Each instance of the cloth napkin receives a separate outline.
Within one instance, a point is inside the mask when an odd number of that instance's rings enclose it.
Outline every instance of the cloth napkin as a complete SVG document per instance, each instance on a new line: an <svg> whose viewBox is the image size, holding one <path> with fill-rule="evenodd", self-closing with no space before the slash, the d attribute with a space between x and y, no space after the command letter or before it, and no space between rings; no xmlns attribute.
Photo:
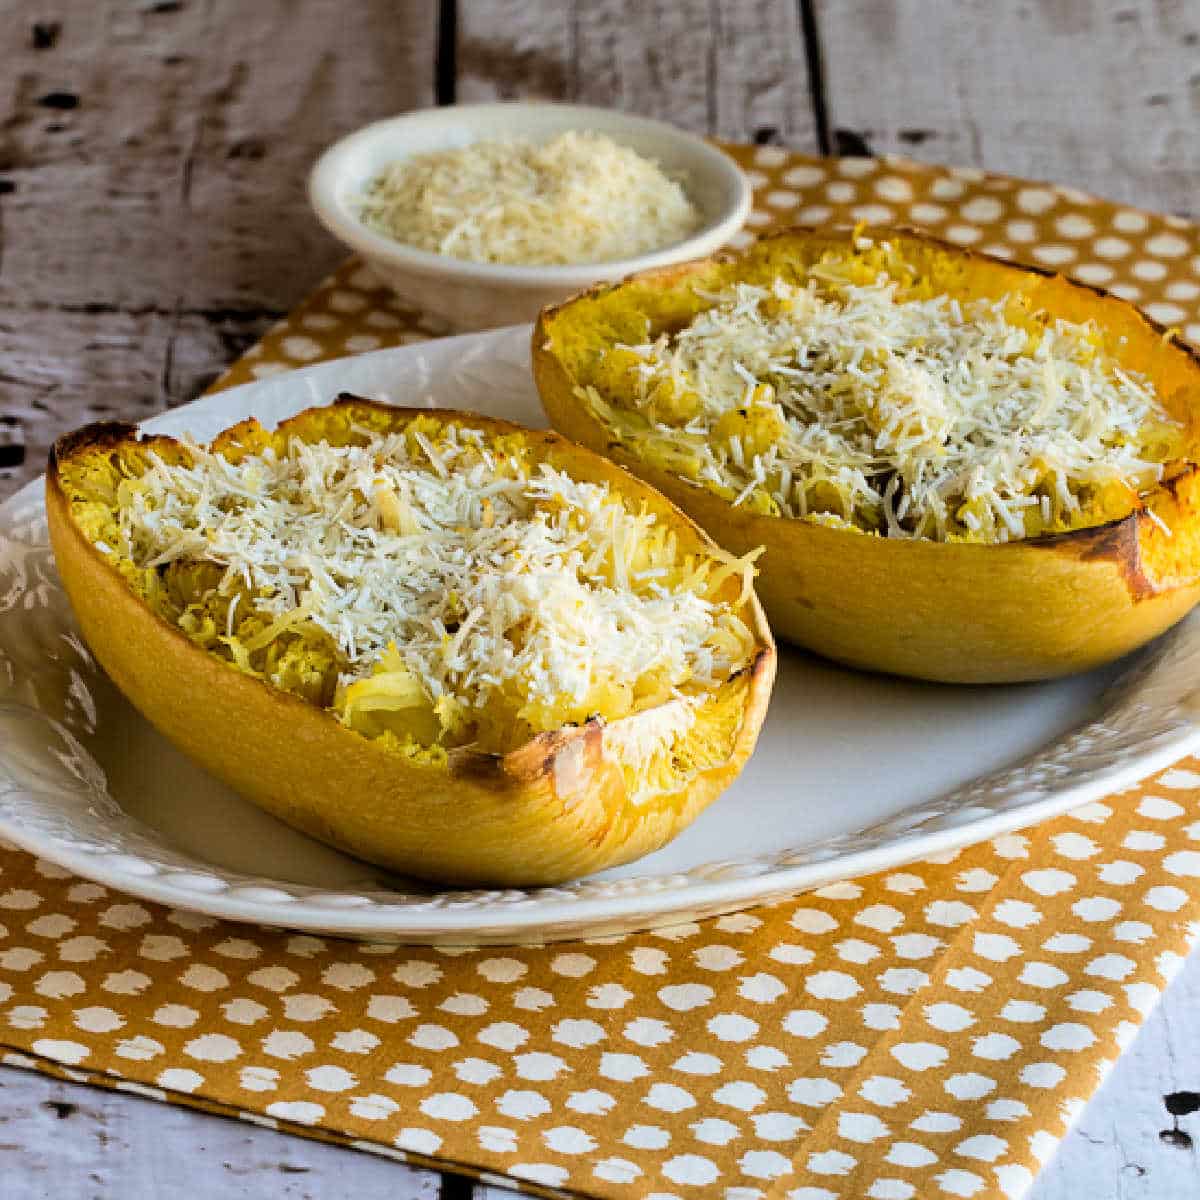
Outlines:
<svg viewBox="0 0 1200 1200"><path fill-rule="evenodd" d="M4 1062L234 1116L546 1194L657 1200L703 1196L800 1200L1019 1197L1187 954L1200 909L1200 760L1187 759L1143 785L1021 834L743 913L648 933L529 949L411 948L337 941L237 925L128 899L14 849L0 849L0 1043ZM923 225L951 241L1065 271L1141 303L1151 315L1200 341L1200 244L1185 221L1110 206L1071 190L890 159L812 160L771 147L727 147L751 172L758 200L750 226L848 219ZM219 386L443 332L390 297L360 264L347 263L228 373Z"/></svg>

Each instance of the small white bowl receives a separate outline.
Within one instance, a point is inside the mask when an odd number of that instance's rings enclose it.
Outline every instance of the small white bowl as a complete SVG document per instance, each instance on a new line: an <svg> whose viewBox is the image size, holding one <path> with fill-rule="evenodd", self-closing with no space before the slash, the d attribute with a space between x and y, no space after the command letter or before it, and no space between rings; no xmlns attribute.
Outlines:
<svg viewBox="0 0 1200 1200"><path fill-rule="evenodd" d="M543 103L497 103L426 110L373 123L332 145L316 162L309 180L309 197L318 218L327 229L363 257L375 271L403 300L461 330L477 330L533 320L544 305L557 303L602 280L616 280L644 269L711 255L742 228L751 207L751 187L745 175L730 158L701 139L661 122L601 108ZM569 129L599 132L651 159L679 179L705 223L694 236L648 253L612 262L573 265L515 266L473 262L416 249L370 229L357 216L354 200L383 168L410 155L465 146L480 140L519 136L541 142Z"/></svg>

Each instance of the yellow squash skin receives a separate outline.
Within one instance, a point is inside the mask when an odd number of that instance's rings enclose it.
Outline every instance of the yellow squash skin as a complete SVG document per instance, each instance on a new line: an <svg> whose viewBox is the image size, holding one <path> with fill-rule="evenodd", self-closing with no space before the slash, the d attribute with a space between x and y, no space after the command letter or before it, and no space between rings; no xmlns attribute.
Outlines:
<svg viewBox="0 0 1200 1200"><path fill-rule="evenodd" d="M762 239L742 256L725 256L641 274L616 285L600 286L542 314L533 334L534 375L551 424L568 438L607 455L663 492L734 554L765 546L756 587L777 635L847 665L935 681L981 683L1046 679L1096 667L1139 647L1177 622L1200 600L1200 481L1193 463L1200 440L1200 361L1130 305L1114 297L1056 276L982 257L916 233L877 230L872 236L897 245L907 263L962 299L1021 293L1059 318L1078 322L1095 320L1104 332L1106 348L1123 366L1148 376L1169 412L1183 423L1189 461L1168 465L1164 483L1144 502L1170 529L1169 535L1140 510L1104 525L1027 540L992 545L892 539L738 509L712 492L639 457L581 402L576 389L590 384L601 349L616 343L645 341L647 317L652 334L685 324L702 305L691 289L713 292L736 281L764 283L780 275L794 283L824 251L847 248L851 232L793 229Z"/></svg>
<svg viewBox="0 0 1200 1200"><path fill-rule="evenodd" d="M725 760L693 777L677 790L634 801L621 770L606 753L607 727L600 721L542 734L501 757L458 749L443 766L414 761L345 727L330 713L255 678L204 651L141 600L75 523L61 474L78 456L107 454L138 437L133 426L103 424L66 436L51 451L46 490L50 536L63 582L89 646L121 691L163 734L218 778L261 807L309 835L404 874L452 885L524 886L554 884L638 858L668 842L729 785L753 751L773 683L776 654L762 610L753 595L739 613L756 636L757 650L749 666L722 687L736 689L742 711ZM601 483L646 505L675 531L682 549L703 551L713 545L697 527L662 497L609 462L550 433L523 431L539 457L580 479ZM347 397L329 408L308 410L284 425L306 440L318 440L329 415L351 404L387 416L398 427L429 410L397 409ZM440 412L445 421L460 420L495 435L522 432L516 425L471 414ZM735 598L740 581L726 581Z"/></svg>

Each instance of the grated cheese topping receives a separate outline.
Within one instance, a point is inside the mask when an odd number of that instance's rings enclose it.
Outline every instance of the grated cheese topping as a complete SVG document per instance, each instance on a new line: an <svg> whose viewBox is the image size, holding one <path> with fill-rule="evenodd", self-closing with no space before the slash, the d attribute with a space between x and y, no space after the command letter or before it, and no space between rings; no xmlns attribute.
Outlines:
<svg viewBox="0 0 1200 1200"><path fill-rule="evenodd" d="M568 131L541 145L522 139L477 142L464 148L421 154L392 164L372 180L358 200L359 217L374 230L422 250L478 262L530 265L595 263L630 257L680 241L700 227L702 217L683 189L654 162L598 133Z"/></svg>
<svg viewBox="0 0 1200 1200"><path fill-rule="evenodd" d="M1164 462L1178 456L1181 426L1166 412L1149 382L1111 360L1097 326L1054 319L1016 294L992 299L955 299L903 276L890 245L858 238L854 254L825 256L800 283L736 284L704 299L707 306L682 330L607 351L584 401L643 455L753 511L856 528L894 538L1003 542L1125 516L1162 479Z"/></svg>
<svg viewBox="0 0 1200 1200"><path fill-rule="evenodd" d="M694 700L747 664L754 640L732 604L713 596L723 581L740 572L748 590L749 565L717 551L708 562L678 553L675 536L649 512L631 509L605 485L578 481L546 464L531 464L517 437L495 439L469 427L418 420L399 433L358 432L356 444L308 443L293 437L279 453L270 447L236 461L189 443L187 462L171 463L150 450L142 474L121 483L115 544L98 547L186 589L178 622L185 632L282 687L293 690L297 644L308 658L328 657L333 695L319 697L350 725L374 737L390 731L424 745L476 745L504 751L535 733L601 715L610 720L676 699L689 711ZM188 571L201 573L187 592Z"/></svg>

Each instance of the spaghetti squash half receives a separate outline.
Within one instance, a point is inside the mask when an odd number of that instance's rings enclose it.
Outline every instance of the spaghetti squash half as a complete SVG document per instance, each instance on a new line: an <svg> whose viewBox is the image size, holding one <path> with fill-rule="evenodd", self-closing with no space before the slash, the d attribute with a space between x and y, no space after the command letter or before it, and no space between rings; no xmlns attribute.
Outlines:
<svg viewBox="0 0 1200 1200"><path fill-rule="evenodd" d="M1040 679L1093 667L1133 650L1180 619L1200 599L1199 364L1194 354L1124 301L1051 274L994 260L911 232L795 230L763 238L745 253L649 272L589 292L541 315L533 342L535 377L551 423L568 437L603 453L661 489L734 554L765 546L757 587L776 634L847 664L933 680L991 682Z"/></svg>
<svg viewBox="0 0 1200 1200"><path fill-rule="evenodd" d="M323 841L406 874L450 884L532 885L560 882L639 857L670 840L732 781L754 748L774 676L774 646L751 585L752 561L724 553L663 497L601 458L557 436L470 414L393 408L347 396L266 430L252 420L229 429L208 446L139 434L127 425L95 424L57 442L46 481L50 531L59 569L87 641L110 676L146 717L204 767L268 811Z"/></svg>

